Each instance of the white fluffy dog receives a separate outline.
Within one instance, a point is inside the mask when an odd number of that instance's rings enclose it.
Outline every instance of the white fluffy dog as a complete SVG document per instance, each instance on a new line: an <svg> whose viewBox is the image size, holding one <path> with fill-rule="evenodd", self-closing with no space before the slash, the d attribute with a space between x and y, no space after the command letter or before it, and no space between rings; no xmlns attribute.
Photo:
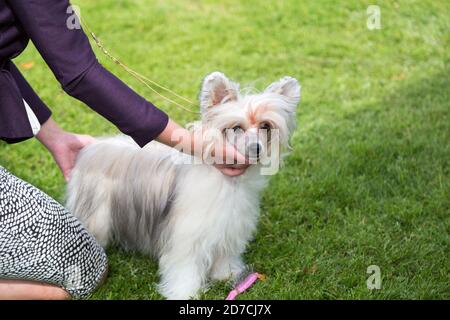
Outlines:
<svg viewBox="0 0 450 320"><path fill-rule="evenodd" d="M154 141L141 149L129 138L122 136L102 139L83 149L78 158L67 191L67 207L87 228L104 247L112 241L127 249L140 251L158 259L161 278L159 286L160 293L170 299L181 299L194 298L207 283L207 279L220 280L234 278L242 272L245 266L241 257L256 228L259 211L260 192L265 185L267 176L261 174L262 159L280 155L279 149L274 152L268 146L275 144L279 147L288 146L289 137L295 127L295 111L300 98L300 87L296 79L286 77L270 85L264 92L257 94L241 94L238 85L225 77L222 73L214 72L204 79L200 95L202 119L193 126L219 130L222 139L226 139L230 127L237 137L237 141L244 141L242 152L259 160L250 165L223 165L220 170L209 164L186 164L186 160L192 157ZM258 132L264 132L267 142L263 143Z"/></svg>

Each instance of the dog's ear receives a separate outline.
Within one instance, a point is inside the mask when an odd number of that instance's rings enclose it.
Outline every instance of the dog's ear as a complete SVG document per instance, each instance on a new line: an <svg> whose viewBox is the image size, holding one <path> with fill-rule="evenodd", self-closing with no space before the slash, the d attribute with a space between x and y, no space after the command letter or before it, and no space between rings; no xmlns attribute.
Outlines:
<svg viewBox="0 0 450 320"><path fill-rule="evenodd" d="M209 108L228 101L237 100L239 92L239 84L233 82L228 79L223 73L217 72L213 72L206 77L203 81L199 99L200 101L200 107L202 113Z"/></svg>
<svg viewBox="0 0 450 320"><path fill-rule="evenodd" d="M294 78L287 76L278 81L273 83L266 88L265 92L270 93L275 93L283 96L288 98L292 103L296 104L300 101L301 91L301 87L298 81Z"/></svg>

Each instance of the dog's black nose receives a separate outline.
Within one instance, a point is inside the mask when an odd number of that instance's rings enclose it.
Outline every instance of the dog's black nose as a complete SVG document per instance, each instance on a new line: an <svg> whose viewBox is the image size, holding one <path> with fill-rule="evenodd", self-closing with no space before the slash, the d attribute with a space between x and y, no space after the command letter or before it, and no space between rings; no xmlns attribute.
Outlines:
<svg viewBox="0 0 450 320"><path fill-rule="evenodd" d="M247 148L248 157L251 158L256 159L254 158L259 158L259 157L263 150L263 147L260 142L256 142L249 144Z"/></svg>

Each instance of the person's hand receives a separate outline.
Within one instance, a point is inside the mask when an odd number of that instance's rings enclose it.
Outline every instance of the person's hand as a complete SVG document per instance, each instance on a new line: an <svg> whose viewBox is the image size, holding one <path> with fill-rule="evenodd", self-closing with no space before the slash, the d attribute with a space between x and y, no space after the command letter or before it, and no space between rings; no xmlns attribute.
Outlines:
<svg viewBox="0 0 450 320"><path fill-rule="evenodd" d="M75 161L81 149L96 141L93 137L86 135L81 135L69 133L65 133L64 135L60 137L59 141L54 141L56 142L50 151L55 161L59 167L66 181L69 181L71 172L75 164Z"/></svg>
<svg viewBox="0 0 450 320"><path fill-rule="evenodd" d="M75 163L76 157L83 147L84 147L96 141L93 137L86 135L79 135L63 131L52 119L50 119L42 125L41 129L37 135L38 140L45 145L50 152L61 171L66 181L70 180L70 175Z"/></svg>

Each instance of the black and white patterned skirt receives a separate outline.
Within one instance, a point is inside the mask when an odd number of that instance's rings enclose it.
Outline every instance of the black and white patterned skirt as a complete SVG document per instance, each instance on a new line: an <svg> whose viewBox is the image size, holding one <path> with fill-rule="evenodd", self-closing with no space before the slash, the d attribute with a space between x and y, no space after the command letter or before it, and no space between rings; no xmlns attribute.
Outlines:
<svg viewBox="0 0 450 320"><path fill-rule="evenodd" d="M43 282L63 287L74 299L85 298L92 293L106 275L107 269L107 258L103 249L74 216L56 201L35 187L16 177L0 166L0 279L17 279Z"/></svg>

